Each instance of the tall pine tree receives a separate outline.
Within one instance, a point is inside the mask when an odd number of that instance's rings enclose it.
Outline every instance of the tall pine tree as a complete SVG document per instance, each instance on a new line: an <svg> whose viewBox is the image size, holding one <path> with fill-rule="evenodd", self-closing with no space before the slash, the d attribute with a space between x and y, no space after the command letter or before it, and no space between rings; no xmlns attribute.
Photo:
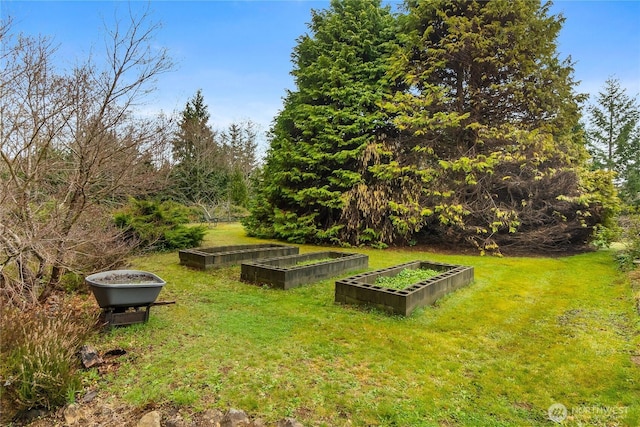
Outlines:
<svg viewBox="0 0 640 427"><path fill-rule="evenodd" d="M349 199L348 192L366 180L368 156L367 150L392 129L387 116L378 106L384 96L390 92L390 86L386 78L388 59L395 35L394 19L388 8L381 7L379 0L332 0L329 10L313 11L309 33L299 38L292 56L295 65L292 72L297 88L287 94L283 110L276 118L271 134L271 145L267 155L251 218L245 224L249 232L257 235L281 238L296 242L311 241L343 240L345 234L352 234L341 219L343 208Z"/></svg>
<svg viewBox="0 0 640 427"><path fill-rule="evenodd" d="M617 79L611 78L606 81L603 89L596 98L594 104L589 107L589 124L587 130L589 148L595 168L615 171L617 175L617 183L622 199L629 204L640 205L640 107L635 97L628 96Z"/></svg>
<svg viewBox="0 0 640 427"><path fill-rule="evenodd" d="M171 188L173 199L185 203L201 203L210 204L223 197L226 192L228 177L222 147L216 140L217 136L208 123L210 116L201 91L199 89L194 97L188 101L181 115L178 129L172 142L172 151L175 163L171 175Z"/></svg>
<svg viewBox="0 0 640 427"><path fill-rule="evenodd" d="M556 41L563 19L549 14L549 2L543 6L536 0L517 0L467 1L407 1L408 14L404 17L403 46L394 57L393 74L404 77L409 90L398 92L386 107L396 115L394 122L405 134L397 154L399 169L406 165L424 184L421 202L423 219L422 237L434 236L438 239L472 243L482 250L515 247L543 250L561 250L586 244L605 213L590 192L596 184L606 186L606 179L582 176L580 170L587 156L577 131L580 97L575 94L571 63L558 57Z"/></svg>

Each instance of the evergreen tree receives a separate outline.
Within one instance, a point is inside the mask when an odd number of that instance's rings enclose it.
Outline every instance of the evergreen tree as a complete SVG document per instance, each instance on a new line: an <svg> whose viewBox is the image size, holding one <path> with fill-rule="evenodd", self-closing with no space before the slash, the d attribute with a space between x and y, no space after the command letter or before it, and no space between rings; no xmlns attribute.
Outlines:
<svg viewBox="0 0 640 427"><path fill-rule="evenodd" d="M256 153L257 147L257 133L255 124L250 121L240 123L233 123L228 127L227 131L222 133L221 137L223 145L224 154L224 158L229 169L240 171L246 180L257 165Z"/></svg>
<svg viewBox="0 0 640 427"><path fill-rule="evenodd" d="M272 129L271 142L250 217L245 225L250 234L287 239L291 241L329 241L354 244L384 244L432 239L471 243L483 251L514 247L530 250L562 250L587 245L599 226L610 221L618 205L609 174L586 171L587 154L578 121L581 96L574 93L572 62L558 58L556 41L563 19L549 14L549 5L536 0L456 1L452 0L406 1L406 13L397 20L377 1L334 0L327 11L314 12L309 34L300 38L293 54L297 90L289 93Z"/></svg>
<svg viewBox="0 0 640 427"><path fill-rule="evenodd" d="M185 108L182 112L179 124L179 128L172 142L172 149L174 160L182 164L193 162L204 152L210 151L215 152L212 148L215 144L214 137L214 133L208 123L210 116L202 94L201 90L198 90L194 97L187 102Z"/></svg>
<svg viewBox="0 0 640 427"><path fill-rule="evenodd" d="M384 95L390 93L390 85L386 78L388 59L395 35L394 19L388 8L381 8L379 0L332 0L329 10L313 11L309 33L299 38L292 56L295 65L292 72L297 89L288 93L282 111L275 120L271 133L271 143L260 182L260 194L256 196L251 217L245 224L249 233L297 241L342 240L360 226L357 220L348 225L342 217L345 204L349 203L349 192L355 187L365 183L371 147L392 130L387 115L378 107Z"/></svg>
<svg viewBox="0 0 640 427"><path fill-rule="evenodd" d="M228 198L233 205L244 207L247 207L249 200L249 177L244 175L240 169L234 169L232 173L229 176L229 180L227 190Z"/></svg>
<svg viewBox="0 0 640 427"><path fill-rule="evenodd" d="M572 76L573 70L569 60L561 61L556 53L556 40L564 18L548 14L551 3L542 6L538 0L509 0L473 1L439 0L426 2L410 0L408 4L409 15L405 17L406 42L401 55L396 56L396 72L406 73L407 82L416 90L412 93L429 94L432 103L427 109L441 113L455 113L465 116L456 132L451 135L453 145L462 152L476 145L476 134L467 124L478 123L490 127L498 127L506 123L513 123L524 129L534 129L552 125L555 130L571 129L579 116Z"/></svg>
<svg viewBox="0 0 640 427"><path fill-rule="evenodd" d="M640 109L636 97L629 97L617 79L610 78L605 83L604 87L588 110L590 114L589 126L587 130L587 135L594 168L615 171L617 175L617 183L621 196L625 202L632 204L640 204L640 125Z"/></svg>
<svg viewBox="0 0 640 427"><path fill-rule="evenodd" d="M404 77L409 90L396 93L386 107L395 115L394 123L405 132L393 163L386 167L389 176L409 175L412 180L423 184L421 211L415 210L410 225L424 221L420 237L431 235L441 240L471 242L483 251L513 246L541 250L559 250L588 243L594 228L608 211L598 208L597 191L589 186L607 183L598 177L583 176L578 172L586 157L577 128L580 96L575 96L571 62L559 60L556 50L556 40L563 18L548 14L550 5L531 0L454 1L438 0L428 2L408 1L404 23L402 48L394 56L393 74Z"/></svg>
<svg viewBox="0 0 640 427"><path fill-rule="evenodd" d="M248 208L250 186L251 182L250 177L257 165L256 153L257 145L257 132L255 126L251 121L240 123L234 123L230 124L226 131L221 134L223 157L228 173L228 181L226 191L227 201L234 205L244 208Z"/></svg>
<svg viewBox="0 0 640 427"><path fill-rule="evenodd" d="M202 94L199 89L195 96L187 102L185 108L182 112L178 130L172 142L172 150L174 159L176 163L171 174L171 186L173 194L173 198L184 203L192 203L197 202L212 203L225 195L228 182L228 173L224 161L223 150L216 140L217 136L208 124L209 114Z"/></svg>

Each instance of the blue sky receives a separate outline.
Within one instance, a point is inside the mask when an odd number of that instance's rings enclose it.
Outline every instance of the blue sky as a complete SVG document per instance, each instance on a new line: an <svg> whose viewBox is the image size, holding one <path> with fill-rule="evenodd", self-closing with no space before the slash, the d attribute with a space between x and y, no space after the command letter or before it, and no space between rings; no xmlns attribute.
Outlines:
<svg viewBox="0 0 640 427"><path fill-rule="evenodd" d="M160 22L162 27L155 40L157 44L166 47L177 65L176 71L159 78L157 93L150 98L149 112L164 111L168 113L181 110L198 89L202 90L211 115L211 124L219 129L234 121L252 119L265 131L281 107L286 89L293 89L291 53L298 37L306 32L311 10L329 7L329 1L290 0L286 1L161 1L142 2L70 1L30 1L0 0L0 16L14 18L14 31L34 35L50 35L59 46L57 58L62 66L71 66L87 57L90 52L99 53L103 47L104 23L113 24L115 15L125 16L129 5L135 10L149 6L154 20ZM570 55L575 62L575 78L581 81L579 92L596 94L609 76L617 77L630 95L640 94L640 1L564 1L555 1L551 13L562 13L566 20L559 39L559 51L562 58Z"/></svg>

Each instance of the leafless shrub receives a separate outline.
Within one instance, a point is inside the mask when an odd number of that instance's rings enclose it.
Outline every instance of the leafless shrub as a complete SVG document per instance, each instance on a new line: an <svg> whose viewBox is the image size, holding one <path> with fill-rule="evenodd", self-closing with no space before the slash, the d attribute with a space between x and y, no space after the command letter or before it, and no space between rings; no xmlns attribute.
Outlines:
<svg viewBox="0 0 640 427"><path fill-rule="evenodd" d="M139 195L149 191L159 182L160 165L168 132L163 121L136 117L135 109L153 88L156 76L169 70L172 65L164 49L154 50L150 43L158 27L147 22L149 17L145 14L138 18L130 15L127 25L116 24L107 37L106 67L100 68L90 60L61 75L52 64L55 50L47 38L11 37L7 28L0 32L5 54L1 58L4 72L0 75L1 102L0 107L0 275L1 296L9 301L21 298L23 305L45 300L67 270L88 270L118 264L127 248L118 242L117 230L107 227L106 216L109 204L130 195Z"/></svg>

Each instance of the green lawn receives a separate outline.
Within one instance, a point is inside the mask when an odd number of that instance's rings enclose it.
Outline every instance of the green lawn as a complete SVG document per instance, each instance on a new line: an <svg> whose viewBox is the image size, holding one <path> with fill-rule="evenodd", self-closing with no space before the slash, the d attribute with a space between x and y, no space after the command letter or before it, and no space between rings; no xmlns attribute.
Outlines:
<svg viewBox="0 0 640 427"><path fill-rule="evenodd" d="M369 267L375 269L415 260L429 260L474 266L476 282L405 318L333 303L335 279L286 291L259 287L239 282L240 266L205 272L180 267L177 252L136 258L132 267L153 272L168 281L158 300L176 300L178 304L153 308L148 324L115 329L100 337L96 345L102 350L120 347L128 351L118 371L101 381L104 388L135 405L164 404L186 405L197 410L235 407L271 422L291 415L306 425L346 426L429 426L450 425L489 426L554 425L546 413L550 405L560 402L568 408L569 417L563 425L640 425L640 368L631 358L640 353L640 326L627 277L617 272L608 251L561 258L506 258L444 255L406 250L356 249L369 256ZM204 246L260 242L246 237L238 224L220 224L209 232ZM327 249L301 245L301 253Z"/></svg>

